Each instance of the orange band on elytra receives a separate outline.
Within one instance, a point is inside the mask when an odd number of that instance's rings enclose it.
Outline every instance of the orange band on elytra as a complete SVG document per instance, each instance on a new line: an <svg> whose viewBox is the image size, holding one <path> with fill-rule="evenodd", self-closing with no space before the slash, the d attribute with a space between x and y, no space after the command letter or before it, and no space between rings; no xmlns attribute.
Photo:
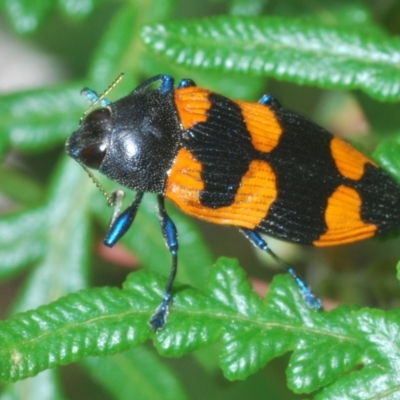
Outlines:
<svg viewBox="0 0 400 400"><path fill-rule="evenodd" d="M251 137L252 143L255 149L262 152L271 152L278 144L283 131L281 126L277 119L275 114L272 109L263 104L238 101L236 102L240 107L245 123Z"/></svg>
<svg viewBox="0 0 400 400"><path fill-rule="evenodd" d="M187 149L182 148L179 152L175 162L171 170L167 184L165 196L175 202L184 212L196 217L213 223L220 224L234 225L249 229L254 229L266 215L277 195L276 179L271 167L266 162L259 160L255 160L251 162L248 170L242 178L240 186L236 194L233 204L229 206L221 207L215 209L202 205L200 201L200 194L204 187L204 183L201 178L201 174L202 166Z"/></svg>
<svg viewBox="0 0 400 400"><path fill-rule="evenodd" d="M175 102L178 112L180 120L184 129L189 129L198 123L207 121L207 111L211 108L211 103L208 98L210 91L194 86L175 90Z"/></svg>
<svg viewBox="0 0 400 400"><path fill-rule="evenodd" d="M342 175L348 178L353 180L357 180L361 179L364 173L365 164L370 163L376 166L372 161L357 150L344 141L337 137L332 138L331 145L330 145L332 156L339 171Z"/></svg>
<svg viewBox="0 0 400 400"><path fill-rule="evenodd" d="M328 201L327 207L325 211L325 219L328 229L326 233L321 235L319 239L312 243L316 246L328 246L353 242L371 237L376 233L377 227L376 225L363 222L360 215L362 201L358 192L354 189L341 184L331 196Z"/></svg>
<svg viewBox="0 0 400 400"><path fill-rule="evenodd" d="M254 148L262 152L270 152L277 146L282 133L282 129L273 111L268 107L262 104L239 101L235 103L240 107L242 115L250 136ZM207 121L207 114L212 105L209 99L210 91L197 87L188 87L175 90L175 102L178 112L180 120L184 129L190 129L198 123Z"/></svg>

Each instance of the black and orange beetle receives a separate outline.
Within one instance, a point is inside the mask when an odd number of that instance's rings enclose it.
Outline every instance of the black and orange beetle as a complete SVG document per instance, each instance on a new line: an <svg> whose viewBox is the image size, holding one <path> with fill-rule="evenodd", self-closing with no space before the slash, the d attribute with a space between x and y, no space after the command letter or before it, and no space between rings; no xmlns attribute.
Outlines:
<svg viewBox="0 0 400 400"><path fill-rule="evenodd" d="M172 287L177 268L178 239L175 225L166 213L164 199L171 199L185 212L193 216L213 223L237 226L252 243L283 263L270 249L260 233L290 242L318 246L331 246L362 240L400 225L400 186L372 161L348 144L307 119L281 107L277 100L265 94L258 103L236 101L197 86L191 79L183 79L175 90L173 77L162 74L148 79L125 97L115 102L110 102L89 89L83 91L91 102L101 106L83 117L80 125L66 143L67 153L84 166L95 169L122 185L137 192L135 200L124 212L119 212L121 200L117 201L117 207L104 243L112 247L128 230L134 219L144 192L157 193L161 227L168 248L172 256L172 268L163 301L149 322L154 330L164 326L172 296ZM317 309L321 307L320 302L292 268L284 264L297 283L308 304ZM149 87L158 80L160 84L156 90Z"/></svg>

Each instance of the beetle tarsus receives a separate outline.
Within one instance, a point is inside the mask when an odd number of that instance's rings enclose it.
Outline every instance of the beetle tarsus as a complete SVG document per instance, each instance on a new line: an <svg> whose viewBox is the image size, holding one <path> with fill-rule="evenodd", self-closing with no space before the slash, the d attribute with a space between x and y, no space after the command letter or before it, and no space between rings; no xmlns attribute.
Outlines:
<svg viewBox="0 0 400 400"><path fill-rule="evenodd" d="M305 282L296 272L293 267L287 264L276 255L270 248L267 243L256 231L247 229L241 229L241 231L245 236L253 245L269 254L276 262L285 268L288 273L294 280L308 307L318 310L322 310L322 304L318 297L313 293L311 289Z"/></svg>
<svg viewBox="0 0 400 400"><path fill-rule="evenodd" d="M164 297L163 301L151 318L149 322L150 325L152 329L156 331L162 329L164 326L166 322L168 315L172 297L170 292L169 294L166 293Z"/></svg>

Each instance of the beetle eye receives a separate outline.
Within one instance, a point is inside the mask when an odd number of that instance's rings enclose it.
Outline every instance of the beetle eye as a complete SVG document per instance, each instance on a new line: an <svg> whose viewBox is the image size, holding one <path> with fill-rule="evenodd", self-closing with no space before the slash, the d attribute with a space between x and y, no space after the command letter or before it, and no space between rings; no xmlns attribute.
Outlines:
<svg viewBox="0 0 400 400"><path fill-rule="evenodd" d="M95 169L99 169L102 162L106 153L107 146L103 143L95 143L84 149L79 153L79 160L85 165L90 168Z"/></svg>
<svg viewBox="0 0 400 400"><path fill-rule="evenodd" d="M93 111L89 114L86 116L85 121L87 123L95 123L100 124L107 123L110 121L111 117L111 113L109 109L107 108L101 108Z"/></svg>

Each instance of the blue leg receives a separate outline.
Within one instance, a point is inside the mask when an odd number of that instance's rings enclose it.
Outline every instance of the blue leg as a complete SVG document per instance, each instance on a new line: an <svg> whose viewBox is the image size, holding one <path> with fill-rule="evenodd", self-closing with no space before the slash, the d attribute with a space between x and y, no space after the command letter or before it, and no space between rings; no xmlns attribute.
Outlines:
<svg viewBox="0 0 400 400"><path fill-rule="evenodd" d="M145 90L148 86L157 81L161 80L161 84L159 89L162 94L165 94L172 93L174 89L174 78L169 75L164 74L160 74L148 79L141 84L136 88L134 90L132 93L139 92Z"/></svg>
<svg viewBox="0 0 400 400"><path fill-rule="evenodd" d="M81 92L82 95L87 98L88 101L93 104L94 103L98 100L100 96L93 90L89 88L85 87ZM109 105L113 103L109 100L104 98L100 100L99 105L103 107L104 107Z"/></svg>
<svg viewBox="0 0 400 400"><path fill-rule="evenodd" d="M187 79L182 79L177 86L179 90L180 89L190 87L195 87L196 85L196 84L192 79L186 78Z"/></svg>
<svg viewBox="0 0 400 400"><path fill-rule="evenodd" d="M119 214L117 211L118 215L114 214L107 234L104 240L104 244L109 247L114 246L121 237L125 234L132 224L136 215L139 206L143 196L143 192L138 192L133 202L126 210ZM117 200L116 205L116 210L120 210L119 209L120 205L120 201Z"/></svg>
<svg viewBox="0 0 400 400"><path fill-rule="evenodd" d="M161 85L159 89L161 93L161 94L165 94L172 93L174 89L174 80L171 76L167 75L162 75L161 81Z"/></svg>
<svg viewBox="0 0 400 400"><path fill-rule="evenodd" d="M306 302L309 307L317 310L322 309L322 305L320 301L314 294L309 287L303 280L295 271L292 267L284 262L270 249L268 245L256 231L245 229L241 229L241 231L246 237L254 245L258 248L266 252L279 264L283 266L292 277L296 283Z"/></svg>
<svg viewBox="0 0 400 400"><path fill-rule="evenodd" d="M280 103L276 98L271 95L265 93L259 101L260 104L270 106L273 108L281 108L281 104Z"/></svg>
<svg viewBox="0 0 400 400"><path fill-rule="evenodd" d="M163 301L151 318L150 323L151 327L155 330L161 329L165 324L172 298L172 288L177 272L177 258L178 246L177 231L175 225L166 212L164 201L164 197L158 194L158 210L160 223L163 235L167 246L172 256L172 268L165 289Z"/></svg>

